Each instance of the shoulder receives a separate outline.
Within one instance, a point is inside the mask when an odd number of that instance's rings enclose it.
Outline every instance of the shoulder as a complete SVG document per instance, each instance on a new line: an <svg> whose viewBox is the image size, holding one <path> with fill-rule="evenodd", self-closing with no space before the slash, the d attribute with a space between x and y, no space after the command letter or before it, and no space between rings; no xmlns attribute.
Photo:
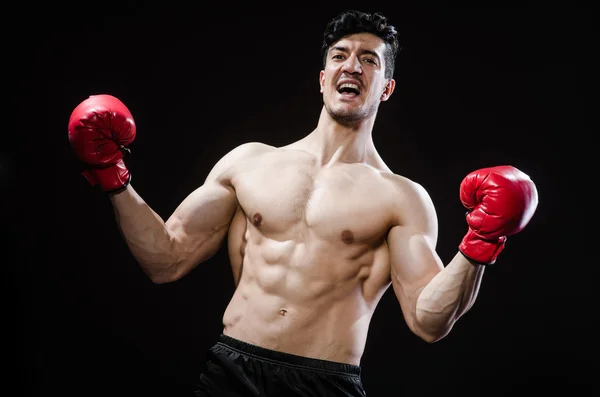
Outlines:
<svg viewBox="0 0 600 397"><path fill-rule="evenodd" d="M394 214L397 225L414 226L420 229L428 229L433 230L437 229L437 216L434 204L429 193L423 185L407 177L392 173L384 173L383 176L387 180L393 195L395 196L394 205Z"/></svg>
<svg viewBox="0 0 600 397"><path fill-rule="evenodd" d="M398 194L405 199L412 200L420 200L431 201L430 195L423 185L405 176L404 176L390 172L382 172L381 174L394 192Z"/></svg>
<svg viewBox="0 0 600 397"><path fill-rule="evenodd" d="M238 164L243 161L252 159L263 154L277 150L277 148L273 146L258 142L248 142L239 145L233 148L220 159L219 163L231 165Z"/></svg>
<svg viewBox="0 0 600 397"><path fill-rule="evenodd" d="M241 144L234 148L224 156L224 158L245 159L257 155L276 150L275 146L268 145L264 143L258 142L248 142Z"/></svg>
<svg viewBox="0 0 600 397"><path fill-rule="evenodd" d="M275 147L259 142L246 142L235 147L228 152L219 159L210 172L207 179L230 179L232 173L246 162L263 154L277 149Z"/></svg>

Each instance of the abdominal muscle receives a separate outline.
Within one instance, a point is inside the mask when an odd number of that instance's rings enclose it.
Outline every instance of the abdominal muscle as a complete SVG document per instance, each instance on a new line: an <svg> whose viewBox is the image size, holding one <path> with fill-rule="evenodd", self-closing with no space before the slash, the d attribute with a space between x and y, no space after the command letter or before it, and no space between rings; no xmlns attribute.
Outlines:
<svg viewBox="0 0 600 397"><path fill-rule="evenodd" d="M312 358L359 365L366 341L369 324L376 304L386 288L385 282L371 281L373 271L377 272L377 252L386 249L383 245L377 249L352 246L340 248L349 252L345 256L338 246L332 246L310 238L301 243L292 240L278 241L263 238L256 241L250 240L244 248L243 269L238 285L223 317L224 334L249 343L270 349ZM365 297L365 283L378 282L374 292ZM373 285L367 289L373 291Z"/></svg>

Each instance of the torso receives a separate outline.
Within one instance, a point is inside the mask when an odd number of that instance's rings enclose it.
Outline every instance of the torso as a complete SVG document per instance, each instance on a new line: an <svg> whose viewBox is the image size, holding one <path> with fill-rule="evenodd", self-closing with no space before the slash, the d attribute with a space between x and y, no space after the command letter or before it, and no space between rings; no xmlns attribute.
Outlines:
<svg viewBox="0 0 600 397"><path fill-rule="evenodd" d="M395 196L386 170L363 164L338 164L323 169L310 153L292 148L271 149L228 170L240 206L231 224L228 241L233 271L238 286L224 314L224 334L267 348L304 356L358 365L363 352L371 317L379 300L391 282L386 237L392 222L391 210Z"/></svg>

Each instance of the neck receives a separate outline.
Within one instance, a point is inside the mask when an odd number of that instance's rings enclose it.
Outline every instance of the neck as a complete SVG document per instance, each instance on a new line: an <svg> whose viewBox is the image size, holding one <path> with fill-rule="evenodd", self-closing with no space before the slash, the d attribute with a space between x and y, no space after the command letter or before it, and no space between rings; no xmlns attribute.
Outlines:
<svg viewBox="0 0 600 397"><path fill-rule="evenodd" d="M374 117L371 117L358 124L349 126L340 124L331 117L323 106L319 119L317 127L307 136L303 140L309 150L317 155L322 166L331 165L338 163L365 163L374 164L378 162L379 158L372 139L372 133Z"/></svg>

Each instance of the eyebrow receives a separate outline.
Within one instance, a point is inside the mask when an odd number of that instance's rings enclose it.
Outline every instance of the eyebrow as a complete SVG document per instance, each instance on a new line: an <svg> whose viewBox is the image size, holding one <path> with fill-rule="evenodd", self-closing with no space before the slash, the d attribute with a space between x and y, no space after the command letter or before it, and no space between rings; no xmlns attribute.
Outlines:
<svg viewBox="0 0 600 397"><path fill-rule="evenodd" d="M378 54L374 51L366 49L361 49L359 53L361 55L367 54L375 56L379 61L380 59L380 58ZM338 50L339 51L345 52L349 52L349 51L347 47L339 46L335 46L331 47L330 51Z"/></svg>

